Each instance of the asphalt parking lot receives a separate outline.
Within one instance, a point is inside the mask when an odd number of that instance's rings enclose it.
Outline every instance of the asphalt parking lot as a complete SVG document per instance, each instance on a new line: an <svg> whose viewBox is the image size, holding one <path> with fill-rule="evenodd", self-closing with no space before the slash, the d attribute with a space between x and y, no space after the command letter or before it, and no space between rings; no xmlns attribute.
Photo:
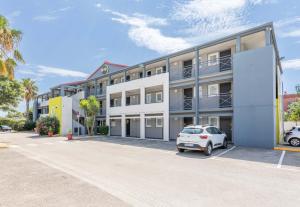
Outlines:
<svg viewBox="0 0 300 207"><path fill-rule="evenodd" d="M41 138L29 133L0 135L0 142L6 142L11 146L6 150L19 156L30 160L30 162L44 166L40 174L45 174L51 178L48 171L54 170L68 177L70 184L80 192L87 188L93 188L93 190L87 191L86 196L94 195L98 193L105 197L102 202L94 199L89 199L89 206L105 206L105 200L112 206L128 205L133 206L239 206L297 206L300 202L299 192L300 180L300 153L294 152L286 152L262 149L246 148L231 146L227 150L222 149L214 150L212 157L207 157L200 152L193 152L177 153L174 142L167 142L148 140L141 140L122 138L101 137L90 139L67 141L63 137L47 138ZM12 195L11 199L6 201L7 206L14 206L15 202L21 202L28 197L24 192L7 188L7 183L4 178L0 187L1 194ZM9 170L13 165L4 164L12 175L9 179L17 177L21 183L34 178L35 172L39 169L24 166L22 171ZM62 201L65 206L74 203L71 196L68 200ZM55 186L60 187L59 181L54 180ZM69 189L62 189L59 194L63 194ZM43 206L53 206L48 203L43 202ZM53 182L45 182L45 188ZM0 149L0 159L4 151ZM9 161L14 164L14 157ZM22 177L25 172L28 176ZM37 196L35 201L39 204ZM23 162L25 166L29 162ZM38 184L32 181L32 185ZM58 179L60 176L53 176ZM35 187L37 192L39 187Z"/></svg>

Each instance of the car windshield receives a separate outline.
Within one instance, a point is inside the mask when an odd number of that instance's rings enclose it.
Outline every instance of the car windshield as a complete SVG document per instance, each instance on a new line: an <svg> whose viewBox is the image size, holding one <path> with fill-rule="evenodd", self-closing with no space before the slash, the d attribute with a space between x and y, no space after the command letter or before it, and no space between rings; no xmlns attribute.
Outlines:
<svg viewBox="0 0 300 207"><path fill-rule="evenodd" d="M203 129L201 128L184 128L181 133L190 134L201 134L203 131Z"/></svg>

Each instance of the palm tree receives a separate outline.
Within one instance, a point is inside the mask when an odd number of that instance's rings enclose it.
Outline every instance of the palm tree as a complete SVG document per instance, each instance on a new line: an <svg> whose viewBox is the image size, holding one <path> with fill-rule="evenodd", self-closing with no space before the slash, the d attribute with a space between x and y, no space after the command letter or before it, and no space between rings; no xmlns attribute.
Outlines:
<svg viewBox="0 0 300 207"><path fill-rule="evenodd" d="M25 79L22 79L22 83L24 90L24 99L26 103L26 112L27 116L29 112L29 107L30 101L34 99L36 96L38 91L38 87L35 85L35 81L34 81L29 78Z"/></svg>
<svg viewBox="0 0 300 207"><path fill-rule="evenodd" d="M18 30L10 28L7 20L4 16L0 15L0 75L7 76L10 80L14 79L14 71L17 65L17 62L24 63L26 63L25 62L21 54L17 49L22 36L22 32Z"/></svg>

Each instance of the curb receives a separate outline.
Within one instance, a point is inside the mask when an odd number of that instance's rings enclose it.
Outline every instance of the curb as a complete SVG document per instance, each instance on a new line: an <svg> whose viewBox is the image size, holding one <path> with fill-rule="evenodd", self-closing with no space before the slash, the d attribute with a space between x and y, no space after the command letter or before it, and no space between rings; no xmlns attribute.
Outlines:
<svg viewBox="0 0 300 207"><path fill-rule="evenodd" d="M300 152L300 147L299 149L286 147L274 147L274 150L283 151L296 152Z"/></svg>

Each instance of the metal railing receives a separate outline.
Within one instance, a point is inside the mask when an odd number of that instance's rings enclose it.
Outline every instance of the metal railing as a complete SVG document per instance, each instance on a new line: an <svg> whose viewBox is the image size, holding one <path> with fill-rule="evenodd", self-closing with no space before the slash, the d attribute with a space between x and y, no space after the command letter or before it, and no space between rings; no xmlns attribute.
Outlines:
<svg viewBox="0 0 300 207"><path fill-rule="evenodd" d="M231 107L232 107L232 93L220 93L219 96L219 104L220 108Z"/></svg>
<svg viewBox="0 0 300 207"><path fill-rule="evenodd" d="M183 109L185 110L192 110L193 108L193 98L187 97L185 98L184 99Z"/></svg>
<svg viewBox="0 0 300 207"><path fill-rule="evenodd" d="M190 78L194 75L192 73L193 69L192 65L188 66L187 66L183 68L183 78Z"/></svg>
<svg viewBox="0 0 300 207"><path fill-rule="evenodd" d="M200 110L202 109L219 108L223 108L232 107L232 93L218 93L220 94L210 95L202 95L199 100L199 106Z"/></svg>
<svg viewBox="0 0 300 207"><path fill-rule="evenodd" d="M226 55L228 56L225 56L218 58L214 60L209 60L201 62L200 62L199 66L199 70L209 70L209 68L215 66L215 67L218 66L219 71L224 71L233 69L232 68L232 59L231 55Z"/></svg>

